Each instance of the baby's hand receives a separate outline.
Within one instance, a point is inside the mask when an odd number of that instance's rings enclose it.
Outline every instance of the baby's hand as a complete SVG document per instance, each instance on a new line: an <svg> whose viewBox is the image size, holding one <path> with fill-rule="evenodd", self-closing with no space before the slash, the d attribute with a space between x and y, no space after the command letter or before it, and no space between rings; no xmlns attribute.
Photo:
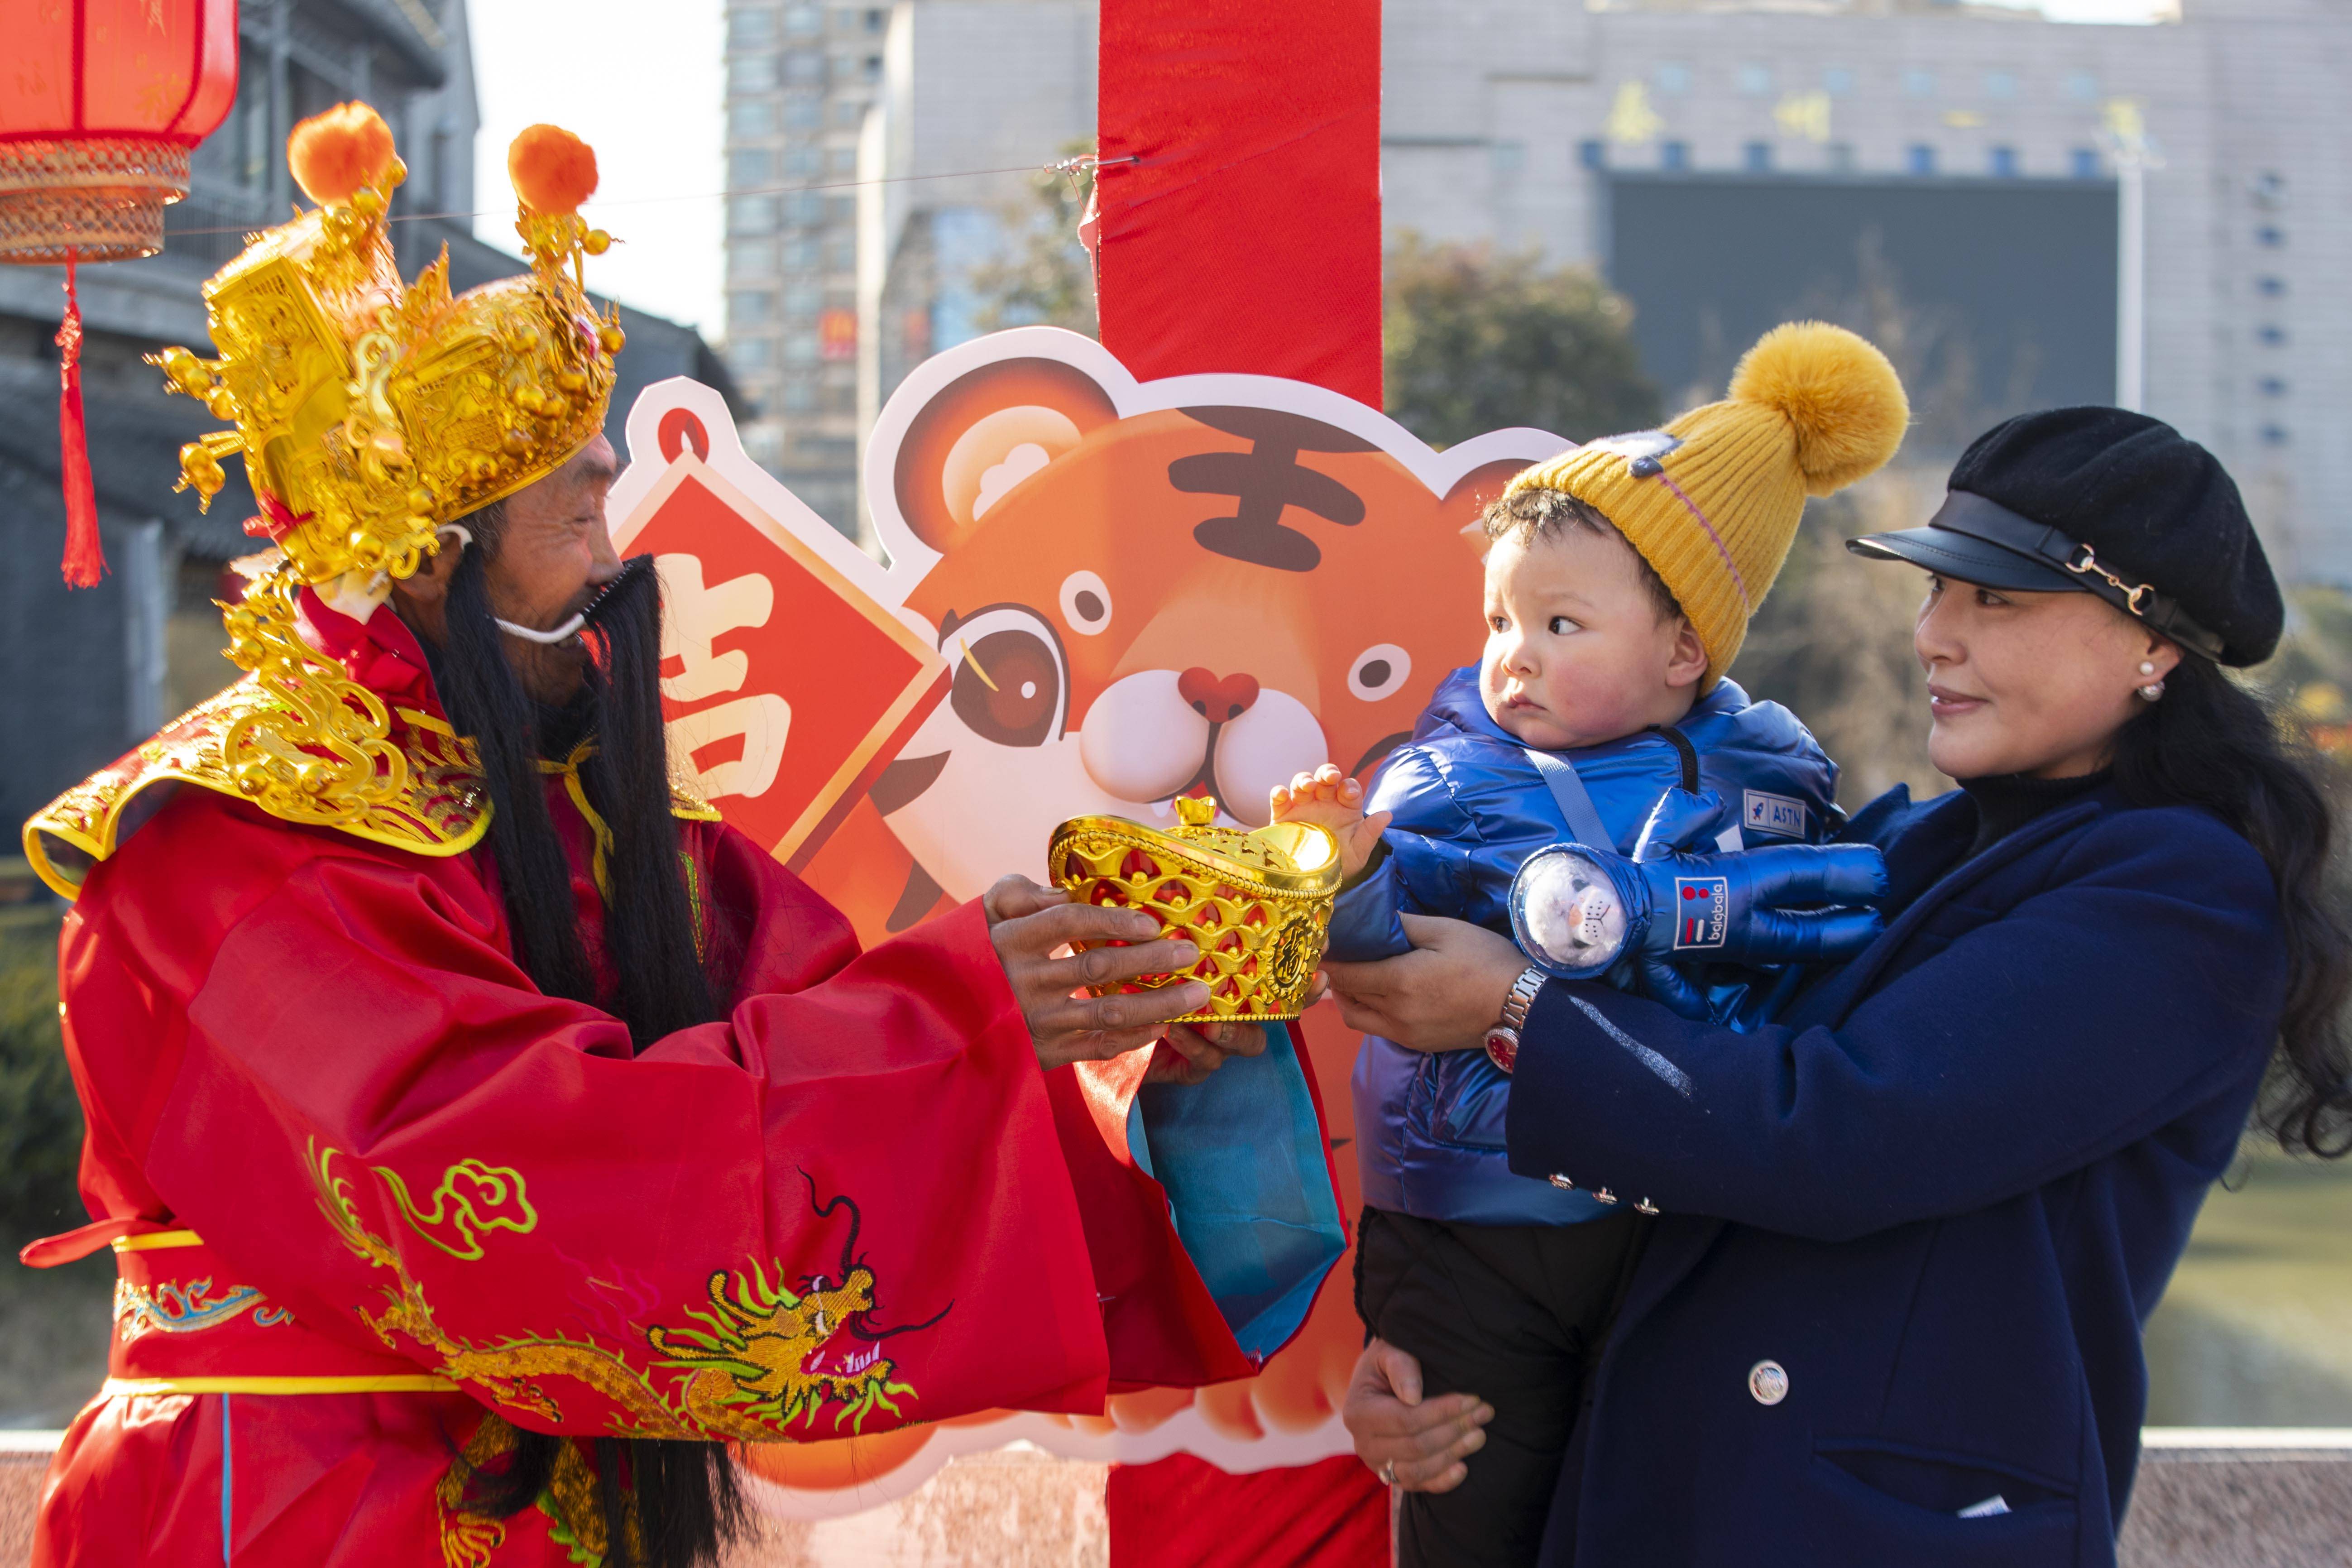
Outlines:
<svg viewBox="0 0 2352 1568"><path fill-rule="evenodd" d="M1364 792L1360 781L1341 773L1335 764L1326 763L1313 773L1298 773L1288 786L1276 785L1270 793L1271 819L1275 822L1308 822L1330 830L1339 841L1343 876L1352 879L1364 868L1393 815L1385 811L1367 817L1362 809Z"/></svg>

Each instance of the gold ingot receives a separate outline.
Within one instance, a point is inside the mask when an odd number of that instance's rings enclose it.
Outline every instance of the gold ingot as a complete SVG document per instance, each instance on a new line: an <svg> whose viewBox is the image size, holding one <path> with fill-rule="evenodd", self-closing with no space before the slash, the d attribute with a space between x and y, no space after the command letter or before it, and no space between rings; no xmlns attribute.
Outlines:
<svg viewBox="0 0 2352 1568"><path fill-rule="evenodd" d="M621 352L626 342L625 335L617 324L608 323L600 329L598 336L600 343L607 354L616 354Z"/></svg>
<svg viewBox="0 0 2352 1568"><path fill-rule="evenodd" d="M510 455L519 457L530 450L530 445L529 437L518 431L509 429L502 436L501 444L504 450Z"/></svg>
<svg viewBox="0 0 2352 1568"><path fill-rule="evenodd" d="M431 489L419 485L410 490L406 502L414 513L427 514L432 510L435 498ZM411 518L411 527L430 526L429 521L422 518Z"/></svg>
<svg viewBox="0 0 2352 1568"><path fill-rule="evenodd" d="M239 418L239 406L235 395L227 387L215 385L206 394L205 399L207 409L213 416L226 422L234 422Z"/></svg>
<svg viewBox="0 0 2352 1568"><path fill-rule="evenodd" d="M582 240L583 247L590 256L601 256L608 250L613 239L607 231L598 228L590 230Z"/></svg>
<svg viewBox="0 0 2352 1568"><path fill-rule="evenodd" d="M554 377L557 385L567 395L576 395L587 390L589 384L587 376L578 370L567 367L558 371Z"/></svg>
<svg viewBox="0 0 2352 1568"><path fill-rule="evenodd" d="M1329 918L1341 879L1338 841L1319 825L1278 824L1247 832L1215 826L1216 802L1205 797L1179 797L1173 832L1109 816L1079 816L1061 824L1048 843L1048 876L1080 902L1142 910L1161 921L1160 936L1192 942L1202 954L1193 968L1181 973L1149 975L1094 991L1150 992L1196 978L1210 986L1209 1003L1187 1020L1285 1021L1299 1016L1326 945Z"/></svg>

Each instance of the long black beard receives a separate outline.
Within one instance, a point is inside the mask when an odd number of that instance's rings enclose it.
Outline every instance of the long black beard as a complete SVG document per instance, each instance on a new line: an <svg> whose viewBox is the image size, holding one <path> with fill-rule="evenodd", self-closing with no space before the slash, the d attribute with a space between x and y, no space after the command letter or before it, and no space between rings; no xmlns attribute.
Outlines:
<svg viewBox="0 0 2352 1568"><path fill-rule="evenodd" d="M488 834L516 961L543 993L599 1005L593 965L575 915L571 868L547 807L545 779L537 767L544 746L593 734L598 751L582 767L583 789L610 830L604 936L617 995L608 1001L640 1050L668 1033L726 1016L701 945L671 799L658 682L661 649L659 585L649 561L637 558L593 605L584 638L593 659L579 708L550 711L533 702L513 670L488 601L485 572L504 518L478 514L467 521L478 542L455 569L446 596L447 642L431 657L438 693L454 728L476 742L492 809ZM724 1446L710 1442L595 1438L593 1452L609 1568L701 1568L742 1532L746 1507ZM502 1474L480 1477L476 1507L500 1518L530 1506L546 1488L565 1438L519 1430L517 1449ZM634 1509L640 1559L625 1524ZM710 921L714 943L727 922Z"/></svg>

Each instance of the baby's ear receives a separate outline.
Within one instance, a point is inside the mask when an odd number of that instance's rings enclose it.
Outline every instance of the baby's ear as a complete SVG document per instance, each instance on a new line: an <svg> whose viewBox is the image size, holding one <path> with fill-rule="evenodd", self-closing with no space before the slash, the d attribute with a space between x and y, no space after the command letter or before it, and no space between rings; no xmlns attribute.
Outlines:
<svg viewBox="0 0 2352 1568"><path fill-rule="evenodd" d="M900 513L920 540L944 555L964 541L992 505L1015 484L1075 447L1087 433L1118 418L1109 394L1084 370L1053 359L1021 358L988 363L946 384L914 415L898 447L892 474Z"/></svg>
<svg viewBox="0 0 2352 1568"><path fill-rule="evenodd" d="M1671 689L1692 686L1704 677L1708 662L1707 651L1696 628L1686 615L1677 612L1675 644L1665 673L1665 684Z"/></svg>

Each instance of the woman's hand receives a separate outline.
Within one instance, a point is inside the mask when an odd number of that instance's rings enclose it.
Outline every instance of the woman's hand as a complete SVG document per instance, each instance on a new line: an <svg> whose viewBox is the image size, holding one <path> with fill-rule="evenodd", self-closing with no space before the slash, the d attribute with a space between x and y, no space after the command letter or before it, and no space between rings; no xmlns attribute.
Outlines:
<svg viewBox="0 0 2352 1568"><path fill-rule="evenodd" d="M1465 921L1406 913L1400 917L1415 951L1374 963L1327 963L1324 967L1346 1024L1417 1051L1440 1052L1480 1047L1486 1030L1498 1021L1513 984L1528 963L1511 940Z"/></svg>
<svg viewBox="0 0 2352 1568"><path fill-rule="evenodd" d="M1104 1060L1154 1042L1169 1033L1169 1020L1204 1006L1210 994L1206 985L1194 979L1142 993L1091 997L1076 994L1085 986L1108 984L1137 976L1183 972L1199 961L1193 943L1157 938L1160 922L1139 911L1072 903L1062 889L1043 888L1020 876L1008 876L992 886L983 899L992 942L1031 1032L1041 1068L1049 1069L1078 1060ZM1083 942L1127 942L1135 945L1105 947L1055 956L1059 949ZM1208 1071L1223 1059L1227 1048L1202 1041L1217 1054ZM1180 1047L1189 1068L1201 1059Z"/></svg>
<svg viewBox="0 0 2352 1568"><path fill-rule="evenodd" d="M1266 1045L1265 1026L1256 1023L1222 1021L1171 1025L1146 1073L1144 1081L1199 1085L1233 1056L1255 1057L1263 1054Z"/></svg>
<svg viewBox="0 0 2352 1568"><path fill-rule="evenodd" d="M1406 1490L1444 1492L1457 1487L1466 1478L1465 1458L1483 1447L1494 1409L1472 1394L1452 1394L1423 1400L1420 1365L1412 1354L1376 1338L1366 1346L1352 1373L1341 1415L1359 1458L1388 1484Z"/></svg>

